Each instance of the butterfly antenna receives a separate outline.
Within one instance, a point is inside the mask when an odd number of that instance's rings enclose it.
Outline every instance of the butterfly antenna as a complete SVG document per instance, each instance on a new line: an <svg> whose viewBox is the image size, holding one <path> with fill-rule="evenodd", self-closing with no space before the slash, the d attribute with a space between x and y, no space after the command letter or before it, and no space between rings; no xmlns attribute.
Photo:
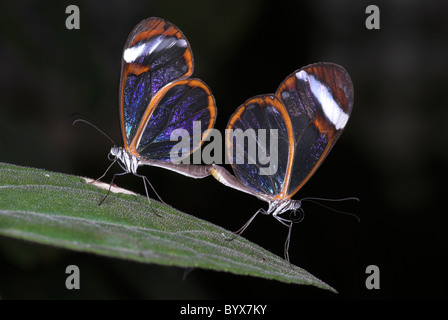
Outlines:
<svg viewBox="0 0 448 320"><path fill-rule="evenodd" d="M302 201L306 201L311 202L320 206L328 209L334 212L335 212L347 215L356 218L358 222L360 222L360 218L355 214L350 212L341 211L330 207L319 202L318 201L338 202L351 200L360 201L359 198L354 197L350 197L338 199L330 199L314 197L307 197L300 200Z"/></svg>
<svg viewBox="0 0 448 320"><path fill-rule="evenodd" d="M116 144L112 138L102 130L95 124L90 120L88 120L81 118L77 118L71 123L74 125L79 122L82 122L87 124L94 128L101 133L112 142L113 145L117 145ZM72 117L77 116L82 114L73 114ZM82 115L82 116L86 117L83 115Z"/></svg>

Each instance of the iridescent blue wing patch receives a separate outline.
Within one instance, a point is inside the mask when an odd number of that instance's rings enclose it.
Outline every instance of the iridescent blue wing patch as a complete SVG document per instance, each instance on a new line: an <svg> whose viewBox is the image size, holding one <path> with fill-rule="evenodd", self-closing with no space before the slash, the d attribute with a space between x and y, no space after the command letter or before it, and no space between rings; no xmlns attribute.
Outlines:
<svg viewBox="0 0 448 320"><path fill-rule="evenodd" d="M202 142L202 135L205 130L213 128L216 117L216 111L214 99L209 88L201 81L197 79L185 79L187 80L176 81L165 87L155 96L153 103L154 108L148 108L143 119L148 118L141 134L141 138L137 146L137 151L141 158L146 158L163 161L170 161L174 145L178 143L177 136L172 138L171 135L175 129L183 129L189 140L188 146L191 154ZM199 145L194 145L193 141L200 141ZM198 127L194 128L195 123Z"/></svg>

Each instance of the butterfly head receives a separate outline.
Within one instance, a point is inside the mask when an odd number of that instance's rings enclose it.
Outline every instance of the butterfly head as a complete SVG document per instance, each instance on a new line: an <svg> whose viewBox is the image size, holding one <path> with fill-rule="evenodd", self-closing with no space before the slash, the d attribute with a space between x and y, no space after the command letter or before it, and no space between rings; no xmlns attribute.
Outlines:
<svg viewBox="0 0 448 320"><path fill-rule="evenodd" d="M137 171L137 169L140 164L138 157L122 147L114 146L110 149L109 158L111 161L115 161L119 160L119 163L122 168L127 172L134 173L134 175Z"/></svg>

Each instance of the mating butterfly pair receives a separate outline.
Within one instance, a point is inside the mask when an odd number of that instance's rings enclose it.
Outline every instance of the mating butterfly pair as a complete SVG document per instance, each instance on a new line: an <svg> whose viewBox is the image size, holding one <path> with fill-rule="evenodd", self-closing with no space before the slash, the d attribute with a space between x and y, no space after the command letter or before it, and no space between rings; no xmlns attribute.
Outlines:
<svg viewBox="0 0 448 320"><path fill-rule="evenodd" d="M288 261L289 240L293 219L279 216L290 210L294 212L300 208L302 202L290 199L308 180L320 165L342 132L349 118L353 104L353 87L350 77L342 67L331 63L318 63L299 69L285 79L274 94L257 96L246 101L230 118L227 129L275 129L278 133L278 161L274 175L259 175L260 163L236 162L233 146L241 150L245 159L249 157L244 145L235 145L231 136L226 136L227 151L235 176L222 167L215 165L206 166L171 163L171 152L176 142L170 139L171 133L177 128L186 129L190 136L190 154L195 151L193 121L201 121L201 143L208 137L202 134L214 126L217 114L216 105L210 90L201 80L189 78L193 71L193 58L189 43L179 29L161 18L150 18L139 23L129 35L123 51L120 91L120 120L124 147L112 147L110 153L120 164L126 173L137 174L138 165L150 165L166 168L190 177L201 178L211 175L224 184L255 196L269 203L268 210L260 209L238 232L242 232L258 213L271 214L279 221L290 228L285 246L285 257Z"/></svg>

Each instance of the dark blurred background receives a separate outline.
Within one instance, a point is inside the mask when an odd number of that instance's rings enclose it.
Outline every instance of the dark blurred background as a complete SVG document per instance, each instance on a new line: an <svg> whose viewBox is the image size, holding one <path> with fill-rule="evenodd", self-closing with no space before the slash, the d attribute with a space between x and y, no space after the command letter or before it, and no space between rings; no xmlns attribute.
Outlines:
<svg viewBox="0 0 448 320"><path fill-rule="evenodd" d="M291 261L336 288L339 295L315 288L197 269L186 274L186 269L136 263L81 253L0 237L0 296L5 299L46 298L226 299L233 298L278 299L319 298L334 299L357 298L448 298L446 225L448 221L445 205L448 113L448 1L290 1L147 1L2 1L0 7L0 161L95 178L101 175L109 164L107 157L111 143L89 126L72 126L70 116L77 111L93 119L121 145L118 112L118 89L123 45L130 31L142 19L153 16L163 17L179 27L190 42L195 60L194 76L202 79L211 87L218 105L217 129L223 130L232 112L248 98L258 94L273 93L286 76L302 66L319 61L329 61L342 65L350 73L355 89L354 111L345 131L327 159L311 180L296 194L295 199L311 196L330 198L359 197L361 202L343 202L331 207L357 214L362 221L310 204L305 205L305 220L294 227L290 250ZM181 210L235 231L258 209L267 205L253 197L222 186L211 178L195 181L158 168L145 167L138 170L148 177L166 202ZM270 217L260 215L244 233L246 238L281 256L287 229ZM65 289L65 267L72 263L81 268L81 291ZM65 8L74 3L80 8L81 30L67 30ZM374 3L380 8L380 30L367 30L365 7ZM367 290L365 284L367 265L378 265L380 272L380 290ZM118 185L143 194L142 180L131 176L116 179Z"/></svg>

